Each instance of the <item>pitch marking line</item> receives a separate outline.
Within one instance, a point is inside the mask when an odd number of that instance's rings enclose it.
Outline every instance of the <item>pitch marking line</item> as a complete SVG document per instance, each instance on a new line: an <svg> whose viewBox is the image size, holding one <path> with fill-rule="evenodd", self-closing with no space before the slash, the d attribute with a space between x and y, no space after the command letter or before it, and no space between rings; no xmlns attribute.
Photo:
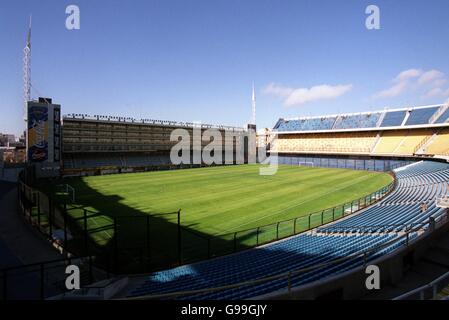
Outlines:
<svg viewBox="0 0 449 320"><path fill-rule="evenodd" d="M247 225L256 221L259 221L266 218L271 216L276 215L285 211L301 205L308 202L315 200L324 196L349 187L359 182L354 182L350 184L330 191L323 194L321 194L317 197L311 198L294 205L285 208L261 217L259 218L239 225L239 229L242 226ZM365 176L352 180L353 181L357 181L359 180L362 181L372 177L370 176ZM226 231L225 232L225 233L232 232L237 228L233 228Z"/></svg>

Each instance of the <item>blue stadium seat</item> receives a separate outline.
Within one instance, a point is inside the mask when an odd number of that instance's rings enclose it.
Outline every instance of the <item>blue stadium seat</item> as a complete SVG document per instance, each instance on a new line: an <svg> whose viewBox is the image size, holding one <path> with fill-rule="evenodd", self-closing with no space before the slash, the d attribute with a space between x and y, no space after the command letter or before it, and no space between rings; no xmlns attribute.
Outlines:
<svg viewBox="0 0 449 320"><path fill-rule="evenodd" d="M434 107L426 107L412 108L408 110L402 110L380 111L369 113L352 114L336 116L328 116L304 118L294 119L290 120L286 119L279 119L273 130L281 132L294 131L309 131L328 130L357 129L383 127L390 127L401 126L408 112L410 113L404 125L427 125L434 115L442 106L436 106ZM449 108L433 123L443 123L449 120ZM377 125L381 121L380 126Z"/></svg>
<svg viewBox="0 0 449 320"><path fill-rule="evenodd" d="M400 126L401 126L402 123L406 115L407 111L403 110L404 111L397 111L387 112L385 115L380 127Z"/></svg>
<svg viewBox="0 0 449 320"><path fill-rule="evenodd" d="M429 108L415 109L410 112L410 115L405 124L406 125L412 125L429 124L429 121L432 116L439 108L440 107L433 107Z"/></svg>
<svg viewBox="0 0 449 320"><path fill-rule="evenodd" d="M328 130L332 129L336 119L336 117L325 117L321 118L310 118L295 120L283 120L274 128L278 131L311 131L324 130Z"/></svg>
<svg viewBox="0 0 449 320"><path fill-rule="evenodd" d="M431 217L437 219L444 213L444 209L435 206L434 198L448 193L449 164L430 162L419 162L395 170L398 181L396 190L375 205L353 216L325 227L318 228L315 232L302 234L265 246L210 260L153 273L145 277L127 295L132 297L220 287L272 276L325 263L385 244L383 248L367 255L366 260L370 261L393 251L405 243L406 239L402 238L390 244L390 240L398 239L400 232L411 226L425 222ZM254 285L242 286L230 289L179 297L181 299L245 299L259 296L286 288L285 279L277 279ZM298 286L336 275L362 265L365 261L358 256L329 265L312 269L291 278L291 286ZM429 203L427 211L422 212L419 204L423 202ZM417 232L411 232L409 240L418 236Z"/></svg>
<svg viewBox="0 0 449 320"><path fill-rule="evenodd" d="M372 128L376 127L382 113L378 112L377 113L367 114L362 114L343 116L339 117L334 125L334 129L341 129L364 128Z"/></svg>
<svg viewBox="0 0 449 320"><path fill-rule="evenodd" d="M437 124L444 123L449 120L449 108L444 112L442 113L434 123Z"/></svg>

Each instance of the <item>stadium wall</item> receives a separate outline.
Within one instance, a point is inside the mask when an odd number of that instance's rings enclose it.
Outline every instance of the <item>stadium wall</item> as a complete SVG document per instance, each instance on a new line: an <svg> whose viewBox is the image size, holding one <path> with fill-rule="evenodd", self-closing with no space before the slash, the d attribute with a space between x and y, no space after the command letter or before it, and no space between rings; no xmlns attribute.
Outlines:
<svg viewBox="0 0 449 320"><path fill-rule="evenodd" d="M306 155L288 154L282 154L277 156L280 165L297 165L330 168L337 168L357 170L380 171L380 172L389 171L395 168L413 163L420 160L409 158L404 158L384 157L386 158L373 157L353 156L349 155L333 156L310 154Z"/></svg>

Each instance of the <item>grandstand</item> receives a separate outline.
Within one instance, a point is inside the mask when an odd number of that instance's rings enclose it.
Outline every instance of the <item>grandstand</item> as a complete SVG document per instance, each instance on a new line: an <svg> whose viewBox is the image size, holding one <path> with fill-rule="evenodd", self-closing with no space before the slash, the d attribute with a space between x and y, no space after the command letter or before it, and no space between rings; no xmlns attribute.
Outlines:
<svg viewBox="0 0 449 320"><path fill-rule="evenodd" d="M319 280L330 279L350 270L385 256L397 249L418 240L422 235L434 227L434 223L445 222L447 210L436 206L434 201L442 195L447 194L449 171L449 164L430 162L420 162L393 170L397 176L397 187L395 191L375 205L368 208L360 213L343 220L273 244L232 255L194 264L154 273L148 276L141 276L134 279L132 288L128 291L127 297L175 297L183 299L243 299L270 294L286 288L285 277L276 277L289 272L289 287L299 287ZM425 212L420 212L418 204L424 201L430 205ZM294 273L300 269L304 272Z"/></svg>
<svg viewBox="0 0 449 320"><path fill-rule="evenodd" d="M358 156L367 159L379 159L387 157L409 158L418 157L449 157L449 148L446 142L449 135L449 105L429 106L379 111L292 119L279 119L273 129L271 138L267 138L272 153L277 153L281 156L294 155L325 155L350 156L355 160ZM131 118L72 114L63 117L63 171L65 175L109 173L128 171L139 171L170 166L169 152L178 141L170 141L170 134L175 129L185 129L192 136L193 128L201 128L202 132L211 128L218 129L223 136L230 134L234 136L232 144L233 150L241 148L243 144L241 138L245 128L146 119L140 120ZM208 142L191 138L192 146L195 142L203 148ZM227 142L223 142L223 150Z"/></svg>
<svg viewBox="0 0 449 320"><path fill-rule="evenodd" d="M359 133L334 133L312 134L282 135L282 138L278 138L274 146L274 150L280 153L285 152L299 153L303 152L322 153L346 153L369 154L376 140L376 136L369 133L361 132Z"/></svg>
<svg viewBox="0 0 449 320"><path fill-rule="evenodd" d="M242 299L263 296L273 297L282 290L286 290L285 275L288 274L289 289L332 278L375 260L386 256L400 248L418 240L422 235L434 229L436 223L445 222L447 210L437 205L437 199L448 194L449 164L425 161L418 161L420 157L444 157L448 151L449 109L447 105L433 106L351 114L289 119L279 119L273 129L270 152L279 154L280 164L303 165L385 171L393 170L397 178L396 188L389 196L358 214L279 242L245 252L159 272L135 280L127 295L129 297L176 297L182 299ZM423 213L422 206L424 202L427 207Z"/></svg>
<svg viewBox="0 0 449 320"><path fill-rule="evenodd" d="M419 154L430 154L443 155L448 156L449 154L449 147L448 143L449 135L449 129L443 129L433 134L428 140L427 144L424 147L423 145L419 151Z"/></svg>
<svg viewBox="0 0 449 320"><path fill-rule="evenodd" d="M189 189L192 204L199 198L208 208L198 213L202 216L191 221L183 218L186 228L181 223L181 211L164 210L148 211L157 207L155 203L146 204L140 199L133 201L116 191L106 192L101 185L94 189L79 177L73 180L80 203L69 203L43 188L37 191L23 183L19 189L20 208L38 228L52 239L54 229L63 234L57 240L62 248L97 255L98 268L113 266L118 274L125 270L128 283L118 297L129 299L238 299L285 297L286 292L307 292L306 297L319 298L313 288L324 283L339 286L338 280L371 263L382 262L419 243L442 226L447 227L448 215L446 201L449 190L449 165L446 160L449 155L449 105L432 106L359 113L290 119L279 119L271 132L265 132L262 140L272 154L278 154L280 165L322 167L317 169L309 168L290 168L330 176L334 171L321 168L338 168L387 172L396 180L371 194L336 207L330 208L284 220L272 213L274 205L262 205L272 220L267 226L256 223L264 217L252 206L255 224L246 230L237 228L231 232L212 238L203 230L201 234L197 228L206 221L209 215L228 220L209 210L212 205L202 194L198 196ZM171 141L170 135L174 129L185 129L191 137L190 153L198 146L201 150L210 141L199 141L192 133L196 127L203 132L210 128L218 129L222 135L233 135L232 146L234 151L245 145L243 128L124 118L78 115L68 115L63 117L63 176L135 172L173 168L168 154L177 141ZM256 199L247 191L257 189L248 184L246 192L239 182L229 174L228 167L197 170L223 169L219 179L229 179L230 189L222 190L218 185L214 188L203 171L198 175L200 184L229 199L229 204L223 209L228 215L234 203L231 192L249 197L243 202ZM285 181L280 174L262 182L266 188L273 180L295 198L289 202L281 190L266 190L295 209L295 201L301 198L294 184ZM141 197L149 198L139 180L151 183L150 175L128 175L128 185L139 184L142 189ZM96 192L111 199L108 207L96 208L89 200ZM309 200L311 211L317 206L320 185L311 180L314 194ZM166 180L172 172L158 178L163 187L149 188L149 192L161 193L164 188L170 189ZM94 183L124 186L107 179L121 176L101 177ZM181 187L192 186L192 181L175 180ZM40 201L48 191L48 205ZM392 269L401 270L403 264L397 263ZM224 150L229 141L219 144ZM83 195L82 185L90 192ZM166 202L173 202L169 196L165 196ZM117 207L120 212L112 212L112 207ZM242 171L238 177L247 177ZM167 215L173 218L158 218Z"/></svg>
<svg viewBox="0 0 449 320"><path fill-rule="evenodd" d="M103 170L107 173L116 172L123 169L143 168L154 167L160 168L171 164L169 158L170 150L179 141L170 141L170 135L174 129L185 129L188 133L192 151L196 143L203 148L210 141L204 141L193 135L193 128L199 128L203 132L208 129L218 129L224 138L227 134L234 137L231 143L234 151L242 146L241 136L246 132L244 128L180 122L145 119L139 120L132 118L105 116L95 116L72 114L63 117L63 166L65 175L72 175L82 172L87 173L88 169ZM228 142L224 141L221 146L223 150ZM211 141L212 147L215 141Z"/></svg>
<svg viewBox="0 0 449 320"><path fill-rule="evenodd" d="M433 106L428 106L400 109L393 109L381 111L347 114L312 117L306 117L290 119L279 119L273 129L278 132L317 131L355 129L367 129L384 128L407 127L437 125L443 125L449 121L449 105L435 105Z"/></svg>
<svg viewBox="0 0 449 320"><path fill-rule="evenodd" d="M449 123L449 105L444 105L430 106L372 112L291 119L279 119L273 130L276 137L273 142L271 151L281 154L295 153L312 154L318 153L333 154L348 154L374 157L379 156L394 156L403 157L426 156L435 157L448 156L449 150L447 138Z"/></svg>

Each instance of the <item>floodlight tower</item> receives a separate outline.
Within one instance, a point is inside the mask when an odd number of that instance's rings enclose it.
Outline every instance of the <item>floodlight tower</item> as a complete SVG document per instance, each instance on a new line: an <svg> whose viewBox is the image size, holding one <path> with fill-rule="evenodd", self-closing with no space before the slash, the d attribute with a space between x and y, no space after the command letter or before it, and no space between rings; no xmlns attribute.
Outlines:
<svg viewBox="0 0 449 320"><path fill-rule="evenodd" d="M255 88L254 83L253 81L252 88L252 115L251 124L257 125L256 124L256 101Z"/></svg>
<svg viewBox="0 0 449 320"><path fill-rule="evenodd" d="M23 60L23 69L24 91L24 120L26 125L25 132L27 132L27 124L28 118L27 113L28 115L27 107L28 103L31 99L31 33L32 21L32 17L30 14L29 23L29 27L27 37L26 45L23 50L24 57ZM26 157L27 159L28 146L28 142L27 142L26 150ZM26 142L28 140L26 136Z"/></svg>
<svg viewBox="0 0 449 320"><path fill-rule="evenodd" d="M24 56L23 60L24 84L24 94L25 114L24 119L26 120L27 116L25 115L27 114L26 109L27 104L31 99L31 33L32 17L30 16L29 22L29 26L26 44L25 48L23 50Z"/></svg>

